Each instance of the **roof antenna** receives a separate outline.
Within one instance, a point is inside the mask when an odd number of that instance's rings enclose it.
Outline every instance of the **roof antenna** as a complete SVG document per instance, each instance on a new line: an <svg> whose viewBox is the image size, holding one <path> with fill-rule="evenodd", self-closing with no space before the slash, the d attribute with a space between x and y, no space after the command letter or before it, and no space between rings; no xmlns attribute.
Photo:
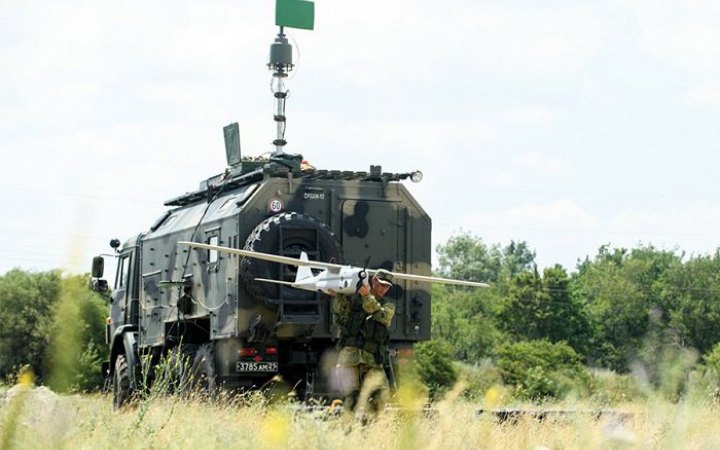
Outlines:
<svg viewBox="0 0 720 450"><path fill-rule="evenodd" d="M292 48L284 32L284 27L298 28L312 30L314 26L314 3L306 0L276 0L276 23L279 27L279 31L270 49L270 55L268 65L268 69L273 71L271 87L276 103L274 118L276 125L276 137L272 144L276 147L271 155L276 156L284 153L284 146L288 143L285 139L286 120L285 111L285 102L289 93L284 84L284 79L293 68L292 55Z"/></svg>
<svg viewBox="0 0 720 450"><path fill-rule="evenodd" d="M285 103L288 92L284 83L284 79L293 68L292 59L292 47L289 43L284 33L284 27L280 26L280 30L275 40L270 49L270 61L267 68L274 71L272 76L271 87L276 103L274 119L276 123L276 138L273 142L274 148L273 157L283 153L283 148L287 143L284 137L286 125L285 108Z"/></svg>

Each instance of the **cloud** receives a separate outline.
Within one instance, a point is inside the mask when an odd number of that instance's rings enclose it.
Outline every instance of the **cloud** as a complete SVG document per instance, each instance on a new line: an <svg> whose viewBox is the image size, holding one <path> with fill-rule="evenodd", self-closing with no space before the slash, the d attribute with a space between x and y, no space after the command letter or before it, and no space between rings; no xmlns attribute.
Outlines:
<svg viewBox="0 0 720 450"><path fill-rule="evenodd" d="M629 5L631 11L635 12L639 24L641 41L646 49L657 60L694 71L720 71L720 29L717 25L720 21L720 3L710 0L674 0L663 2L645 0Z"/></svg>
<svg viewBox="0 0 720 450"><path fill-rule="evenodd" d="M436 242L461 226L494 240L527 239L547 261L570 262L609 240L658 238L645 232L703 234L687 245L702 249L714 245L712 205L695 210L676 207L607 210L605 199L580 203L571 194L644 181L642 174L682 180L661 157L676 154L663 138L662 130L685 129L683 109L663 110L665 96L678 95L678 86L693 89L679 96L694 106L720 105L717 71L720 67L718 7L712 1L631 2L525 2L505 4L459 0L448 3L370 0L351 6L342 2L317 3L316 31L293 31L301 57L288 104L288 151L302 153L320 168L366 171L370 164L381 164L386 171L424 170L426 177L420 185L407 184L434 218ZM0 45L0 59L8 62L0 73L0 146L3 156L1 188L6 228L25 232L26 243L4 242L4 246L51 255L64 253L58 242L79 234L95 239L86 251L105 250L108 237L124 238L147 227L163 210L162 201L196 188L199 181L221 171L225 164L221 126L238 120L244 155L256 155L272 149L274 111L265 61L276 29L272 24L274 2L137 2L75 0L59 3L30 0L9 3L0 10L0 25L6 33ZM699 129L712 129L715 116L693 118ZM649 136L654 137L650 162L639 157ZM695 132L696 148L713 147L713 142ZM697 152L697 166L711 167L708 154ZM696 173L688 157L680 169ZM701 230L689 216L710 224ZM598 95L587 97L588 86L595 88Z"/></svg>
<svg viewBox="0 0 720 450"><path fill-rule="evenodd" d="M690 90L686 98L687 102L691 105L703 107L717 108L720 107L720 84L715 83L698 86Z"/></svg>
<svg viewBox="0 0 720 450"><path fill-rule="evenodd" d="M464 222L469 229L495 228L500 229L524 229L536 231L567 232L580 231L590 229L597 225L597 219L577 204L569 200L558 200L543 204L530 204L510 207L500 211L469 214Z"/></svg>
<svg viewBox="0 0 720 450"><path fill-rule="evenodd" d="M557 123L560 118L560 113L556 110L544 105L525 104L519 106L502 109L499 113L502 123L506 126L551 125Z"/></svg>
<svg viewBox="0 0 720 450"><path fill-rule="evenodd" d="M558 200L545 203L536 203L496 208L483 211L477 209L465 212L457 211L452 221L448 214L435 211L434 232L435 244L442 243L462 229L469 230L482 237L486 243L500 243L505 244L511 240L526 240L537 252L539 266L544 267L558 263L569 269L573 268L576 260L594 256L600 246L606 244L616 247L632 248L642 244L672 251L678 249L697 255L713 253L720 245L717 231L720 227L720 203L710 202L671 203L663 207L620 209L604 215L568 200Z"/></svg>
<svg viewBox="0 0 720 450"><path fill-rule="evenodd" d="M570 170L564 161L538 151L532 150L522 154L511 163L518 167L518 171L525 174L534 172L541 173L543 177L548 178L562 177L570 174Z"/></svg>
<svg viewBox="0 0 720 450"><path fill-rule="evenodd" d="M321 54L333 55L326 62L326 72L341 72L354 83L375 84L386 79L406 79L409 83L415 78L435 77L438 71L449 70L465 76L470 83L478 74L515 72L556 73L577 69L589 61L601 45L602 28L593 13L583 8L563 7L526 8L504 7L472 2L452 6L432 1L408 2L389 2L377 0L363 1L363 8L349 8L340 2L322 5L322 25L317 28L325 34L338 37L334 40L323 39L316 47Z"/></svg>
<svg viewBox="0 0 720 450"><path fill-rule="evenodd" d="M612 218L608 223L609 227L619 233L640 237L645 240L658 240L670 245L677 245L684 242L695 248L697 241L714 242L720 243L717 230L720 226L720 203L694 201L688 204L674 203L669 203L664 207L642 208L623 211Z"/></svg>
<svg viewBox="0 0 720 450"><path fill-rule="evenodd" d="M434 218L433 225L433 239L435 245L446 242L448 238L462 230L471 230L488 244L499 243L504 246L511 240L528 242L529 247L537 251L537 262L541 268L559 263L568 268L573 268L577 258L594 251L594 243L587 239L586 231L597 227L598 219L579 205L569 200L557 200L544 203L530 203L519 205L482 208L482 202L472 202L472 208L464 210L455 210L452 215L445 211L441 212L431 206L430 213Z"/></svg>

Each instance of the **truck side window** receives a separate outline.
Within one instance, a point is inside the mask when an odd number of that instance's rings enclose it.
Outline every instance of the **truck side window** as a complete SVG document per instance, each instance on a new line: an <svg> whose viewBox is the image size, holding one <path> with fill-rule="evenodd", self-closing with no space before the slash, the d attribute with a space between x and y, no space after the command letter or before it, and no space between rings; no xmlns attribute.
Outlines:
<svg viewBox="0 0 720 450"><path fill-rule="evenodd" d="M208 250L208 260L209 264L216 264L218 260L218 251L216 250ZM216 235L212 236L210 236L207 241L208 244L212 245L217 246L219 242L219 237Z"/></svg>
<svg viewBox="0 0 720 450"><path fill-rule="evenodd" d="M219 260L220 258L218 250L208 250L207 257L207 268L208 272L216 272L218 269ZM206 235L206 243L210 245L220 245L220 235L219 237L220 229L215 229L210 231Z"/></svg>
<svg viewBox="0 0 720 450"><path fill-rule="evenodd" d="M121 289L127 286L129 270L129 256L121 256L118 262L117 274L115 282L115 289Z"/></svg>

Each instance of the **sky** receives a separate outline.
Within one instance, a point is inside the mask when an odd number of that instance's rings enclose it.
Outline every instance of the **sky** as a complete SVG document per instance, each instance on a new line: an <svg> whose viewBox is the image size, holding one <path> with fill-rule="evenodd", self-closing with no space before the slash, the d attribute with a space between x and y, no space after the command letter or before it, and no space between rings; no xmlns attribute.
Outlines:
<svg viewBox="0 0 720 450"><path fill-rule="evenodd" d="M694 255L713 254L720 243L720 78L720 2L701 0L554 0L340 1L316 0L315 30L291 30L297 66L288 82L286 151L301 154L319 169L364 170L375 164L390 172L424 171L422 183L406 185L433 220L433 248L460 233L469 233L489 244L525 241L536 252L538 267L560 264L571 271L584 257L593 257L601 245L631 248L643 244ZM274 106L266 58L276 32L273 0L138 1L70 0L61 2L0 0L0 275L15 267L36 271L61 268L68 273L88 272L93 255L109 251L110 238L126 239L145 230L165 211L164 201L197 188L199 181L221 172L226 166L222 126L239 121L243 155L253 156L272 151Z"/></svg>

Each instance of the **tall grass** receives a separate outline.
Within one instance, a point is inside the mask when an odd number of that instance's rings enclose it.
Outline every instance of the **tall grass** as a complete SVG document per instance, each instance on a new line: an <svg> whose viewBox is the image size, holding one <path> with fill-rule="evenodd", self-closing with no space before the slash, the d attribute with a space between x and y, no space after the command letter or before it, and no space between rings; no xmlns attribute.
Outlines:
<svg viewBox="0 0 720 450"><path fill-rule="evenodd" d="M196 396L159 395L118 411L113 410L110 399L99 395L76 395L60 397L55 413L40 422L32 418L38 416L36 398L24 397L22 409L7 404L1 410L3 448L114 448L120 446L131 449L140 448L326 449L487 448L519 449L542 448L720 448L720 418L713 403L684 401L674 403L657 396L641 401L619 405L617 409L630 413L633 417L624 420L609 414L598 419L583 412L596 410L602 406L588 401L545 404L546 409L577 410L577 414L539 420L529 416L501 423L491 415L477 415L478 409L513 407L537 410L537 405L502 403L500 397L490 391L483 401L462 401L460 385L436 404L432 414L422 412L423 398L410 388L398 391L395 407L365 426L355 419L335 415L326 410L305 412L293 403L268 404L260 395L212 401Z"/></svg>
<svg viewBox="0 0 720 450"><path fill-rule="evenodd" d="M0 399L0 449L71 448L183 449L188 448L279 449L445 449L449 448L514 449L567 448L652 449L720 448L720 417L718 413L717 376L714 372L698 371L682 352L663 361L659 382L654 387L641 378L603 373L595 373L593 393L590 397L569 396L565 400L535 404L514 399L511 389L498 384L499 379L490 366L480 366L466 371L460 381L427 411L428 389L408 376L394 396L393 407L368 423L327 409L306 411L296 403L253 393L234 397L175 393L185 387L182 375L189 362L178 353L177 357L161 360L147 377L154 377L153 388L124 408L114 411L111 398L98 395L58 395L46 390L34 389L27 379L22 380L14 396L8 400ZM550 415L541 421L529 413L513 420L501 421L491 412L504 409L570 411L575 413ZM598 417L597 411L613 410Z"/></svg>

